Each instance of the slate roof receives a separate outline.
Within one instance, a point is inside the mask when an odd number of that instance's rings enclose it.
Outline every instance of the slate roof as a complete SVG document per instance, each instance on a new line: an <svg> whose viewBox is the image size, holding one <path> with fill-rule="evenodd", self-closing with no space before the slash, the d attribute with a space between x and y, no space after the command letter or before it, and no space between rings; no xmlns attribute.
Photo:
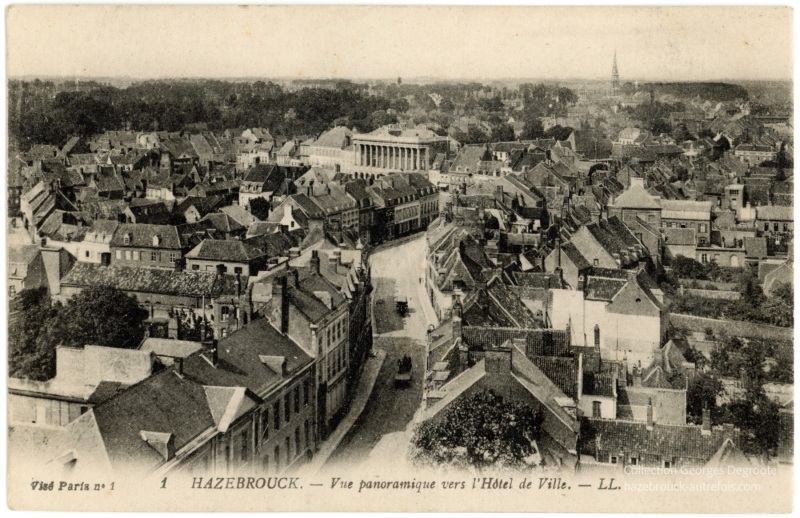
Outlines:
<svg viewBox="0 0 800 518"><path fill-rule="evenodd" d="M215 298L222 295L228 295L236 292L236 277L232 275L219 276L214 272L209 272L185 270L180 272L173 270L142 267L118 266L103 266L99 264L77 262L61 281L62 286L88 287L93 286L112 286L124 291L192 297L208 297Z"/></svg>
<svg viewBox="0 0 800 518"><path fill-rule="evenodd" d="M184 372L186 377L207 385L220 386L243 386L262 397L286 378L261 361L260 356L277 356L286 358L287 375L292 375L311 363L312 359L295 341L279 332L265 319L258 319L218 341L218 364L215 368L202 353L193 355L184 361Z"/></svg>
<svg viewBox="0 0 800 518"><path fill-rule="evenodd" d="M515 283L519 286L544 290L561 288L562 284L559 278L556 274L544 273L520 272L513 272L512 277Z"/></svg>
<svg viewBox="0 0 800 518"><path fill-rule="evenodd" d="M343 126L337 126L322 134L317 140L313 142L312 146L319 147L326 147L344 149L347 138L348 137L352 138L353 134L351 130Z"/></svg>
<svg viewBox="0 0 800 518"><path fill-rule="evenodd" d="M456 157L450 165L449 172L454 173L458 172L462 173L466 173L468 168L470 173L476 173L479 169L480 161L491 159L491 156L485 145L468 145L461 148Z"/></svg>
<svg viewBox="0 0 800 518"><path fill-rule="evenodd" d="M588 371L583 371L583 393L586 395L593 395L607 397L616 397L616 390L614 377L611 374L599 373Z"/></svg>
<svg viewBox="0 0 800 518"><path fill-rule="evenodd" d="M185 255L186 259L198 259L225 262L225 261L245 263L264 256L264 252L244 242L235 239L225 240L220 240L206 239Z"/></svg>
<svg viewBox="0 0 800 518"><path fill-rule="evenodd" d="M99 405L79 419L93 420L101 438L101 443L113 468L152 468L165 462L164 457L141 437L142 430L172 434L176 451L181 449L206 430L213 427L214 423L203 387L197 384L180 378L171 371L167 370L153 376Z"/></svg>

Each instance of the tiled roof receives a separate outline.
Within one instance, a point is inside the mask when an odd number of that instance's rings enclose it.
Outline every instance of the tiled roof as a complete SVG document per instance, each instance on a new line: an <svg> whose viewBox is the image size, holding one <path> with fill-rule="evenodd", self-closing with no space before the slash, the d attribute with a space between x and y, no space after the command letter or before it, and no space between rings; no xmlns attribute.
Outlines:
<svg viewBox="0 0 800 518"><path fill-rule="evenodd" d="M612 397L616 396L616 390L614 377L610 374L593 372L589 371L583 371L583 381L582 385L584 394L608 397Z"/></svg>
<svg viewBox="0 0 800 518"><path fill-rule="evenodd" d="M205 215L200 221L207 222L215 229L225 233L237 232L246 229L246 227L224 212L213 212Z"/></svg>
<svg viewBox="0 0 800 518"><path fill-rule="evenodd" d="M472 348L482 349L499 347L508 340L521 339L525 341L525 351L528 356L569 356L569 338L565 330L543 329L531 329L464 326L462 330L462 340Z"/></svg>
<svg viewBox="0 0 800 518"><path fill-rule="evenodd" d="M586 281L585 292L585 298L592 300L598 300L611 301L622 288L627 284L628 280L618 279L613 279L593 277L589 277Z"/></svg>
<svg viewBox="0 0 800 518"><path fill-rule="evenodd" d="M185 255L186 259L196 259L220 261L243 262L248 262L265 255L262 251L244 242L235 239L219 240L206 239Z"/></svg>
<svg viewBox="0 0 800 518"><path fill-rule="evenodd" d="M597 456L598 451L605 454L618 455L622 453L645 454L668 460L679 459L695 463L704 464L717 452L730 435L722 428L713 428L710 436L701 435L701 426L685 425L668 425L655 423L652 430L647 430L647 423L621 420L609 420L590 418L585 418L582 423L580 438L580 453Z"/></svg>
<svg viewBox="0 0 800 518"><path fill-rule="evenodd" d="M128 223L123 223L119 225L114 236L111 241L111 246L124 247L147 248L154 248L178 250L184 247L184 244L176 226L170 225L136 224ZM157 245L153 238L158 236ZM126 243L126 235L129 241Z"/></svg>
<svg viewBox="0 0 800 518"><path fill-rule="evenodd" d="M99 264L77 262L61 281L62 286L88 287L93 286L110 286L126 291L192 297L215 297L235 293L236 277L232 275L219 276L214 272L192 271L187 270L179 272L172 270L142 267L114 266L103 266ZM241 280L246 284L246 278Z"/></svg>
<svg viewBox="0 0 800 518"><path fill-rule="evenodd" d="M757 215L757 219L763 221L793 221L794 217L794 211L792 206L762 206L756 207Z"/></svg>
<svg viewBox="0 0 800 518"><path fill-rule="evenodd" d="M678 219L701 220L710 220L712 207L712 202L704 201L676 200L661 200L662 214L662 219Z"/></svg>
<svg viewBox="0 0 800 518"><path fill-rule="evenodd" d="M566 395L574 399L578 399L578 361L577 357L532 356L528 358L538 368Z"/></svg>
<svg viewBox="0 0 800 518"><path fill-rule="evenodd" d="M520 272L513 272L512 276L516 284L519 286L530 288L536 288L545 290L550 289L556 289L561 287L561 282L559 278L556 274L546 273Z"/></svg>
<svg viewBox="0 0 800 518"><path fill-rule="evenodd" d="M659 209L660 205L658 199L647 192L642 183L632 180L631 186L621 194L617 198L611 206L617 208Z"/></svg>

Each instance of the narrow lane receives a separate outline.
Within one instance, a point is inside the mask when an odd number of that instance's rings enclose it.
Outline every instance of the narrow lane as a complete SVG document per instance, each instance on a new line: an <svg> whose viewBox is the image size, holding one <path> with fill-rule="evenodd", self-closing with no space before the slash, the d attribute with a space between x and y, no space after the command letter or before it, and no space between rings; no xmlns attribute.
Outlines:
<svg viewBox="0 0 800 518"><path fill-rule="evenodd" d="M359 419L331 457L323 470L335 470L344 466L352 467L363 462L384 435L405 430L421 403L425 341L428 323L421 305L418 286L423 269L425 242L423 233L418 238L380 251L372 256L371 261L374 304L373 309L376 323L374 347L387 351L387 356L365 410ZM394 380L399 360L406 354L412 357L413 372L411 385L405 388L394 387ZM409 305L408 313L404 318L397 314L394 301L396 296L405 296Z"/></svg>

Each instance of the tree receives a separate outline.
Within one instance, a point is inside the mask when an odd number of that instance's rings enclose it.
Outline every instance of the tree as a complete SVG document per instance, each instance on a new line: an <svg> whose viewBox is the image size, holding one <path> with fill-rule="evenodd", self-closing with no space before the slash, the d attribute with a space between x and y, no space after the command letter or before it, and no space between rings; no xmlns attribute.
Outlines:
<svg viewBox="0 0 800 518"><path fill-rule="evenodd" d="M544 133L544 138L552 138L556 140L563 141L567 139L571 135L574 130L573 128L568 126L563 128L559 123L547 129Z"/></svg>
<svg viewBox="0 0 800 518"><path fill-rule="evenodd" d="M700 422L702 418L702 411L706 408L710 410L716 407L716 399L718 395L722 393L722 383L717 379L707 374L701 373L693 378L689 384L687 392L687 414L695 419L695 422Z"/></svg>
<svg viewBox="0 0 800 518"><path fill-rule="evenodd" d="M524 121L521 137L523 139L538 139L544 136L544 128L542 123L539 118L530 118Z"/></svg>
<svg viewBox="0 0 800 518"><path fill-rule="evenodd" d="M115 288L107 286L91 286L69 299L63 307L57 309L53 317L48 320L45 327L45 343L54 348L57 344L79 348L89 344L123 348L136 348L143 338L145 329L144 322L148 317L148 312L140 307L136 299Z"/></svg>
<svg viewBox="0 0 800 518"><path fill-rule="evenodd" d="M269 202L265 198L258 197L252 198L249 202L249 209L252 215L257 218L265 222L270 212L270 206Z"/></svg>
<svg viewBox="0 0 800 518"><path fill-rule="evenodd" d="M441 418L424 422L416 430L412 443L414 448L411 455L413 461L420 464L437 466L444 464L462 467L469 466L478 470L488 468L528 468L532 461L531 456L535 453L533 442L539 437L543 416L527 405L514 402L507 402L500 396L491 391L484 391L457 400L445 412Z"/></svg>
<svg viewBox="0 0 800 518"><path fill-rule="evenodd" d="M12 302L9 323L9 374L13 377L43 381L52 378L55 374L55 347L50 347L43 343L42 338L45 324L51 317L54 311L50 303L50 298L45 288L39 288L34 290L22 290Z"/></svg>
<svg viewBox="0 0 800 518"><path fill-rule="evenodd" d="M677 143L681 143L690 140L694 140L692 135L687 128L685 124L681 123L673 127L672 133L672 137Z"/></svg>
<svg viewBox="0 0 800 518"><path fill-rule="evenodd" d="M515 135L513 127L507 123L502 123L493 127L491 137L492 141L501 142L515 141Z"/></svg>

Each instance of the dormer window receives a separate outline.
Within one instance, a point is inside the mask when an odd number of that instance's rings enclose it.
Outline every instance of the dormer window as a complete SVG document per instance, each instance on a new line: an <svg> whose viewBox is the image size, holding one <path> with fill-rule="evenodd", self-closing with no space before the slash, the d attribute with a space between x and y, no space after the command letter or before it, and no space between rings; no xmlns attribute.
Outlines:
<svg viewBox="0 0 800 518"><path fill-rule="evenodd" d="M131 235L129 234L125 234L123 240L124 244L130 244L131 240Z"/></svg>
<svg viewBox="0 0 800 518"><path fill-rule="evenodd" d="M158 235L154 235L156 236L153 236L153 241L152 239L153 246L159 246L160 242L160 239Z"/></svg>

